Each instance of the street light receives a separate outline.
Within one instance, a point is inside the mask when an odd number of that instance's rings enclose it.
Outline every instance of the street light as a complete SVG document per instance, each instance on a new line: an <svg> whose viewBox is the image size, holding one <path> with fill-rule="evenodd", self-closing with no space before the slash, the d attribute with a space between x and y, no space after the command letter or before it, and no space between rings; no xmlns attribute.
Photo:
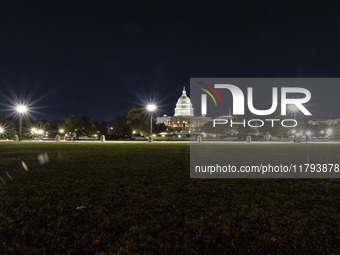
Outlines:
<svg viewBox="0 0 340 255"><path fill-rule="evenodd" d="M329 141L329 137L332 135L333 131L333 129L329 128L326 130L327 136L328 141Z"/></svg>
<svg viewBox="0 0 340 255"><path fill-rule="evenodd" d="M0 128L0 137L2 137L4 132L4 130L1 126Z"/></svg>
<svg viewBox="0 0 340 255"><path fill-rule="evenodd" d="M308 130L305 132L306 136L306 141L307 143L310 139L311 141L311 137L313 133L311 130Z"/></svg>
<svg viewBox="0 0 340 255"><path fill-rule="evenodd" d="M328 136L332 135L333 130L330 128L328 129L327 130L327 134Z"/></svg>
<svg viewBox="0 0 340 255"><path fill-rule="evenodd" d="M19 123L20 121L19 125L20 123L19 130L19 136L20 134L19 140L22 140L22 119L23 113L24 115L27 111L27 107L24 105L18 105L16 108L16 109L19 114Z"/></svg>
<svg viewBox="0 0 340 255"><path fill-rule="evenodd" d="M152 134L152 121L153 113L156 109L157 108L155 104L149 104L148 106L147 104L147 109L150 113L151 117L150 118L150 131L149 142L152 142L153 141Z"/></svg>
<svg viewBox="0 0 340 255"><path fill-rule="evenodd" d="M289 111L293 112L297 112L298 110L298 108L294 105L288 105L288 107L287 107Z"/></svg>
<svg viewBox="0 0 340 255"><path fill-rule="evenodd" d="M32 136L32 140L33 140L37 130L35 129L37 128L32 128L31 130Z"/></svg>

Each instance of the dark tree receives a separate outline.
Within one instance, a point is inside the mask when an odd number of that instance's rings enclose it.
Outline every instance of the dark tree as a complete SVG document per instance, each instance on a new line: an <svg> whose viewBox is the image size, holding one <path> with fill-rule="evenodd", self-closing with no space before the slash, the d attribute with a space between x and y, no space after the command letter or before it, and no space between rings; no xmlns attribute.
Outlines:
<svg viewBox="0 0 340 255"><path fill-rule="evenodd" d="M133 131L142 135L148 135L150 131L150 114L147 112L146 112L144 108L141 108L133 107L128 113L127 119L128 117L128 123Z"/></svg>
<svg viewBox="0 0 340 255"><path fill-rule="evenodd" d="M128 125L128 118L124 116L118 116L114 121L110 122L110 126L109 133L111 135L113 135L119 138L128 137L130 137L132 132L131 127L132 126Z"/></svg>
<svg viewBox="0 0 340 255"><path fill-rule="evenodd" d="M92 120L88 117L84 116L73 115L71 116L65 120L64 124L65 132L76 132L78 137L80 136L84 136L93 137L94 135L98 135L98 132L96 126Z"/></svg>

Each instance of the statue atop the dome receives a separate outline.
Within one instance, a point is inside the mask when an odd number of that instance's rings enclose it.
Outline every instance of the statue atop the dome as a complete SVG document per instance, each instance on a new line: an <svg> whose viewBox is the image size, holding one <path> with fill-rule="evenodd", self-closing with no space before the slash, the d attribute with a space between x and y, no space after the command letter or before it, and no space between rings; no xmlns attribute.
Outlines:
<svg viewBox="0 0 340 255"><path fill-rule="evenodd" d="M187 97L185 87L184 85L182 93L182 97Z"/></svg>

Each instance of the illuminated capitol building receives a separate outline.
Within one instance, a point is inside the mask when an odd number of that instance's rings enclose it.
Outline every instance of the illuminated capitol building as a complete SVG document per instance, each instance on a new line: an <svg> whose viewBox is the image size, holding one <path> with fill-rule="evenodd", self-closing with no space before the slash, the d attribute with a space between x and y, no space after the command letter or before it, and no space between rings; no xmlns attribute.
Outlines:
<svg viewBox="0 0 340 255"><path fill-rule="evenodd" d="M212 119L210 117L198 116L194 116L194 109L191 102L190 98L186 95L186 91L184 86L181 97L178 100L176 105L175 112L174 116L169 116L165 115L162 117L156 117L156 123L159 124L164 123L167 129L167 132L182 133L190 133L190 129L193 132L200 132L202 126Z"/></svg>
<svg viewBox="0 0 340 255"><path fill-rule="evenodd" d="M177 134L179 138L183 135L191 133L192 134L202 133L202 127L207 123L213 119L211 117L201 116L194 116L194 109L190 99L187 95L184 86L182 93L177 102L174 111L174 116L169 116L165 115L162 117L156 117L156 124L161 124L163 123L166 127L166 133L162 134L163 137L166 134ZM332 119L327 120L309 120L308 124L312 126L318 126L320 127L315 129L321 129L319 136L327 137L331 135L332 131L331 127L336 125L340 123L340 119ZM232 119L233 117L230 113L230 108L228 116L219 116L218 119ZM317 133L319 132L315 131Z"/></svg>

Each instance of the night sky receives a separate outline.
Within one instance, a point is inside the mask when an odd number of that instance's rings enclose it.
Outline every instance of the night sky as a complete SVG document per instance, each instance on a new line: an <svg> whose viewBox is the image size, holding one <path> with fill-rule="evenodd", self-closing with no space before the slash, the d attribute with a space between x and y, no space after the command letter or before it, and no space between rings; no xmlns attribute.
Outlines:
<svg viewBox="0 0 340 255"><path fill-rule="evenodd" d="M42 107L39 112L47 115L36 115L37 118L54 119L66 117L71 114L87 115L98 120L111 120L120 115L126 115L131 107L145 104L149 100L155 100L161 107L157 114L173 115L175 104L184 85L189 89L190 77L339 77L340 63L340 1L233 1L185 1L0 1L0 69L1 103L6 102L5 97L12 91L19 95L33 95L32 100L41 98L33 105Z"/></svg>

